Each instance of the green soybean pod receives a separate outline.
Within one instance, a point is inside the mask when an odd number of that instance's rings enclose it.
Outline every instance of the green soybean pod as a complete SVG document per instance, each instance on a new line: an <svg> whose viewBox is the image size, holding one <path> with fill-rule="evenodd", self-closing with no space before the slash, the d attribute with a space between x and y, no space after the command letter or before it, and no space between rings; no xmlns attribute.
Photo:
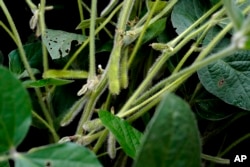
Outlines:
<svg viewBox="0 0 250 167"><path fill-rule="evenodd" d="M116 157L116 140L114 136L111 132L109 132L107 148L107 151L110 158L113 159Z"/></svg>
<svg viewBox="0 0 250 167"><path fill-rule="evenodd" d="M121 61L121 68L120 77L120 81L121 87L125 89L126 88L128 87L128 55L129 49L130 48L126 47L124 53L122 54Z"/></svg>
<svg viewBox="0 0 250 167"><path fill-rule="evenodd" d="M119 94L120 90L119 74L120 68L120 57L121 51L120 53L121 47L122 46L117 46L117 48L112 51L110 60L109 64L108 75L109 85L109 89L112 94ZM114 47L116 47L115 44ZM117 45L119 45L118 43Z"/></svg>
<svg viewBox="0 0 250 167"><path fill-rule="evenodd" d="M71 123L76 116L81 110L83 107L83 106L87 100L87 96L86 95L82 97L74 103L67 113L63 118L60 123L60 125L63 126L61 127L66 126Z"/></svg>

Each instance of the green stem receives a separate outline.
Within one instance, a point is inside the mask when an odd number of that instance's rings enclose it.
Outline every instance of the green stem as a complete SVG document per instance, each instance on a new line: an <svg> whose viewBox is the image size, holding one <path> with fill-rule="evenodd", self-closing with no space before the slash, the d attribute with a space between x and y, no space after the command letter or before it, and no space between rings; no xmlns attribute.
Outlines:
<svg viewBox="0 0 250 167"><path fill-rule="evenodd" d="M148 25L149 26L153 24L161 18L165 16L170 13L175 4L179 1L177 0L173 0L169 2L163 10L151 19ZM132 44L131 43L135 40L136 40L138 36L141 32L144 26L143 24L142 26L135 28L129 31L127 31L127 34L129 34L125 36L123 41L124 41L126 45ZM132 63L132 60L129 61Z"/></svg>
<svg viewBox="0 0 250 167"><path fill-rule="evenodd" d="M195 43L182 58L181 60L176 67L173 72L174 73L178 72L181 68L192 53L196 50L198 46L202 41L205 37L207 33L210 29L212 27L211 23L210 25L208 25L204 31L203 30L202 34Z"/></svg>
<svg viewBox="0 0 250 167"><path fill-rule="evenodd" d="M172 90L178 85L181 85L179 84L183 83L183 79L181 78L178 79L172 82L163 89L156 93L150 97L146 99L146 100L132 108L123 113L120 113L116 115L120 117L125 117L132 114L136 111L137 111L141 108L155 99L160 99L160 98L164 92Z"/></svg>
<svg viewBox="0 0 250 167"><path fill-rule="evenodd" d="M211 63L217 60L225 57L232 54L237 50L235 45L230 45L230 46L219 52L214 54L207 58L201 61L197 62L177 73L173 74L165 80L166 83L170 83L174 81L176 79L180 78L180 77L184 79L186 75L187 76L193 74L194 72ZM121 110L120 109L119 115L124 114L122 115L126 115L127 110L130 106L130 104L134 101L130 101L131 98L136 98L137 98L137 94L135 94L139 92L136 91L128 101ZM140 86L138 89L139 90ZM134 100L136 99L132 99Z"/></svg>
<svg viewBox="0 0 250 167"><path fill-rule="evenodd" d="M105 89L107 85L107 78L103 78L97 87L98 88L94 91L92 91L88 102L87 103L82 114L80 121L79 121L76 133L78 135L82 135L83 129L84 128L82 128L84 124L91 116L94 110L93 110L95 106L96 102L97 101L99 97Z"/></svg>
<svg viewBox="0 0 250 167"><path fill-rule="evenodd" d="M232 23L229 23L220 33L215 36L215 37L208 45L199 55L195 61L195 62L198 61L202 60L203 59L210 53L211 53L212 49L217 45L219 41L221 41L222 38L231 30L233 26Z"/></svg>
<svg viewBox="0 0 250 167"><path fill-rule="evenodd" d="M223 29L209 44L200 54L197 59L200 60L209 53L210 53L214 46L220 41L222 37L224 37L227 32L232 28L232 25L229 25ZM169 78L165 79L160 82L144 94L140 97L134 102L132 103L136 104L140 103L146 99L166 84L169 83L165 80L169 80L167 79ZM175 70L179 71L178 65L180 64L182 65L181 61L177 66ZM181 46L184 44L180 43L175 49L180 47L179 46L179 45ZM191 48L190 52L192 52L194 50ZM174 70L173 75L175 72ZM197 42L196 44L198 44ZM189 53L188 51L187 53Z"/></svg>
<svg viewBox="0 0 250 167"><path fill-rule="evenodd" d="M39 116L36 112L32 111L32 115L36 118L43 124L48 128L51 133L53 137L55 142L59 141L59 137L56 132L54 128L49 125L43 118Z"/></svg>
<svg viewBox="0 0 250 167"><path fill-rule="evenodd" d="M130 66L137 52L141 45L142 40L145 32L146 32L146 28L147 29L151 19L152 18L158 4L158 2L161 0L156 0L156 1L153 6L152 10L150 10L149 14L145 23L138 39L132 53L131 52L130 58L128 63L129 65Z"/></svg>
<svg viewBox="0 0 250 167"><path fill-rule="evenodd" d="M31 80L35 81L36 80L33 74L30 66L25 53L21 40L15 25L13 20L6 6L3 1L4 0L0 0L0 5L9 23L13 34L16 40L18 49L19 49L20 57L24 65L24 66L28 73L31 79ZM53 128L53 122L45 104L42 98L42 94L40 90L41 89L35 88L35 91L38 97L38 101L47 120L51 127L52 126Z"/></svg>
<svg viewBox="0 0 250 167"><path fill-rule="evenodd" d="M170 43L170 46L173 47L181 40L189 34L194 28L198 26L204 21L219 8L222 6L221 0L220 2L215 5L202 16L190 26L176 38Z"/></svg>
<svg viewBox="0 0 250 167"><path fill-rule="evenodd" d="M46 27L45 24L45 20L44 16L45 10L45 0L41 0L39 11L39 24L41 32L41 35L44 36ZM48 62L48 58L46 46L43 44L42 44L43 60L43 65L44 71L47 71L49 69Z"/></svg>
<svg viewBox="0 0 250 167"><path fill-rule="evenodd" d="M77 0L78 7L80 19L80 23L81 22L84 20L84 16L82 7L81 2L82 4L82 0ZM84 28L80 29L82 30L82 35L85 35L85 29Z"/></svg>
<svg viewBox="0 0 250 167"><path fill-rule="evenodd" d="M92 0L91 3L91 12L90 29L90 35L89 40L90 38L89 47L90 45L89 52L89 77L87 77L91 79L94 78L96 76L96 72L95 67L96 69L95 60L95 27L96 15L97 11L96 10L97 4L97 0Z"/></svg>
<svg viewBox="0 0 250 167"><path fill-rule="evenodd" d="M108 135L109 131L110 130L106 129L104 130L103 130L102 134L99 138L93 149L93 152L95 153L99 152L97 151L99 150L106 139L107 135Z"/></svg>
<svg viewBox="0 0 250 167"><path fill-rule="evenodd" d="M230 164L230 160L228 159L224 159L219 157L215 157L210 155L207 155L202 153L201 155L202 159L210 161L215 163L222 164Z"/></svg>
<svg viewBox="0 0 250 167"><path fill-rule="evenodd" d="M187 43L195 36L205 29L208 24L209 23L205 24L198 29L187 36L181 43L176 46L172 52L164 52L155 62L152 66L148 73L147 77L145 78L139 87L140 88L137 88L134 94L133 94L122 108L120 111L121 113L125 112L136 99L146 88L150 82L157 74L161 68L169 58L177 52Z"/></svg>
<svg viewBox="0 0 250 167"><path fill-rule="evenodd" d="M26 0L26 2L31 9L33 10L37 9L37 6L30 0Z"/></svg>
<svg viewBox="0 0 250 167"><path fill-rule="evenodd" d="M77 50L72 56L64 67L63 70L65 70L72 64L79 54L87 45L90 41L90 38L87 38L84 42ZM96 29L95 34L96 36L105 26L105 25L109 23L113 17L118 11L122 6L123 3L122 3L116 7L113 11L100 26Z"/></svg>
<svg viewBox="0 0 250 167"><path fill-rule="evenodd" d="M13 34L5 24L1 21L0 22L0 26L4 27L3 28L12 39L16 44L17 46L18 42L16 40L15 36Z"/></svg>
<svg viewBox="0 0 250 167"><path fill-rule="evenodd" d="M222 156L225 155L227 153L231 150L236 146L245 140L249 138L250 138L250 133L247 134L241 137L235 141L228 147L222 152L218 155Z"/></svg>

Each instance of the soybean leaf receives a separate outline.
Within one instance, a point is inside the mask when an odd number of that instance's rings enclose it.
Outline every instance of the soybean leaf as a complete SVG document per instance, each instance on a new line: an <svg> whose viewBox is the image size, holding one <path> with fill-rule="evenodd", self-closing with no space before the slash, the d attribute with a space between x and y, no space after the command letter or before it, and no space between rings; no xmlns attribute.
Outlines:
<svg viewBox="0 0 250 167"><path fill-rule="evenodd" d="M79 79L86 79L88 76L88 72L84 71L70 70L53 70L52 69L45 71L43 74L43 78L65 78L72 79L70 78Z"/></svg>
<svg viewBox="0 0 250 167"><path fill-rule="evenodd" d="M217 61L205 67L198 71L198 75L201 82L207 91L213 94L229 104L234 105L245 110L249 110L250 108L250 55L250 51L239 51L234 54L225 58Z"/></svg>
<svg viewBox="0 0 250 167"><path fill-rule="evenodd" d="M194 99L194 107L197 114L202 118L207 120L216 121L225 119L231 116L236 110L237 112L237 108L230 105L229 105L220 99L204 90L204 88L202 88L202 92L200 92L198 96Z"/></svg>
<svg viewBox="0 0 250 167"><path fill-rule="evenodd" d="M62 58L66 56L70 53L71 47L74 43L74 45L78 45L82 43L86 38L85 36L79 34L71 33L59 30L46 29L46 31L44 36L42 39L43 42L46 46L49 52L52 59L58 59Z"/></svg>
<svg viewBox="0 0 250 167"><path fill-rule="evenodd" d="M29 152L25 154L19 154L15 158L15 167L40 167L44 166L53 167L80 167L84 166L93 167L100 167L102 166L94 154L86 148L76 144L70 143L65 143L63 144L58 144L50 145L33 149Z"/></svg>
<svg viewBox="0 0 250 167"><path fill-rule="evenodd" d="M166 6L168 2L166 1L159 1L156 7L155 12L156 13L158 13L163 10ZM157 3L155 1L147 0L146 0L146 4L148 11L152 10L152 9L154 5L154 3Z"/></svg>
<svg viewBox="0 0 250 167"><path fill-rule="evenodd" d="M188 104L180 98L173 94L166 94L158 106L155 113L147 127L147 129L142 139L140 148L137 155L133 166L136 167L155 166L159 167L170 166L184 166L201 167L201 147L198 129L195 119L194 115L191 110Z"/></svg>
<svg viewBox="0 0 250 167"><path fill-rule="evenodd" d="M22 85L20 81L15 78L8 70L0 66L0 104L0 153L7 152L10 148L18 146L22 141L26 135L28 130L31 123L31 103L27 92Z"/></svg>
<svg viewBox="0 0 250 167"><path fill-rule="evenodd" d="M42 63L42 52L41 43L39 42L35 42L37 43L33 43L25 45L23 47L25 51L28 61L31 67L40 70L41 72L43 68ZM9 56L9 67L10 71L14 73L19 74L23 73L24 69L24 67L23 63L20 58L20 55L18 49L11 51L8 56Z"/></svg>
<svg viewBox="0 0 250 167"><path fill-rule="evenodd" d="M219 60L203 68L197 72L200 80L205 89L222 100L227 103L238 107L245 110L249 110L250 104L247 99L249 99L250 97L248 94L249 90L249 85L250 81L248 77L250 76L249 69L250 58L249 60L250 51L239 51L234 53L230 56ZM217 45L212 52L216 52L222 49L230 43L230 38L226 35ZM210 31L208 33L204 41L203 40L203 45L205 45L211 41L214 35L217 35L220 29L215 27Z"/></svg>
<svg viewBox="0 0 250 167"><path fill-rule="evenodd" d="M183 32L185 30L197 20L204 14L206 10L205 5L201 4L205 2L203 2L199 0L179 0L175 6L174 7L171 16L171 20L174 27L175 29L176 27L176 32L179 34Z"/></svg>
<svg viewBox="0 0 250 167"><path fill-rule="evenodd" d="M88 19L81 21L81 22L76 28L76 29L80 29L85 28L83 29L91 27L90 26L90 19ZM96 25L97 24L101 23L106 19L102 17L100 18L96 18L95 23L96 21Z"/></svg>
<svg viewBox="0 0 250 167"><path fill-rule="evenodd" d="M58 79L54 78L46 78L48 79L43 79L35 81L29 80L23 82L23 85L28 88L43 87L51 85L57 86L62 85L68 84L74 82L73 80Z"/></svg>
<svg viewBox="0 0 250 167"><path fill-rule="evenodd" d="M106 111L99 111L98 113L101 120L105 127L109 129L115 137L127 155L133 158L135 157L137 149L140 143L140 139L142 135L142 133L137 130L130 125L130 124L118 117L117 117Z"/></svg>
<svg viewBox="0 0 250 167"><path fill-rule="evenodd" d="M149 27L143 37L142 42L143 43L145 43L152 39L156 37L164 31L166 26L166 21L167 19L165 18L163 18L157 21Z"/></svg>

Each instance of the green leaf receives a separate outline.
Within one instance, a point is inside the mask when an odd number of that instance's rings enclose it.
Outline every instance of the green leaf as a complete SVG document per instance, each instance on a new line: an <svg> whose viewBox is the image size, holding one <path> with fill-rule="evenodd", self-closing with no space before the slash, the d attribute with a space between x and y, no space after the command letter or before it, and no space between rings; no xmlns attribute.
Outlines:
<svg viewBox="0 0 250 167"><path fill-rule="evenodd" d="M208 92L213 94L224 101L229 104L234 105L243 109L248 110L250 109L250 51L240 51L224 59L220 60L205 67L198 71L198 75L201 82Z"/></svg>
<svg viewBox="0 0 250 167"><path fill-rule="evenodd" d="M174 27L175 29L176 27L176 32L179 34L183 32L185 30L197 20L204 14L206 10L205 5L201 4L205 2L203 2L199 0L179 0L175 6L174 7L171 16L171 20Z"/></svg>
<svg viewBox="0 0 250 167"><path fill-rule="evenodd" d="M160 0L157 5L155 11L156 14L160 12L162 11L160 10L162 10L166 7L167 3L168 2L164 0ZM152 9L154 5L154 3L157 3L155 1L147 0L146 1L146 3L148 11L152 10Z"/></svg>
<svg viewBox="0 0 250 167"><path fill-rule="evenodd" d="M86 148L76 144L70 143L65 143L63 144L58 144L50 145L33 149L31 151L26 154L19 154L15 158L15 167L81 167L85 166L90 167L100 167L102 166L96 157L91 151Z"/></svg>
<svg viewBox="0 0 250 167"><path fill-rule="evenodd" d="M204 119L213 121L217 121L225 119L229 117L239 109L230 105L229 105L213 95L209 93L203 88L203 91L199 93L198 98L197 96L194 100L194 107L197 114Z"/></svg>
<svg viewBox="0 0 250 167"><path fill-rule="evenodd" d="M143 43L145 43L161 34L165 29L166 25L166 20L168 19L164 18L161 18L163 19L160 19L153 24L149 27L148 28L146 31L146 32L143 37L142 42Z"/></svg>
<svg viewBox="0 0 250 167"><path fill-rule="evenodd" d="M42 52L41 43L39 42L35 42L37 43L33 43L25 45L23 47L25 51L28 61L31 67L40 70L41 72L43 68L42 63ZM9 67L10 71L17 74L21 74L24 70L24 66L22 61L21 61L19 52L16 48L16 50L11 51L8 56L9 56Z"/></svg>
<svg viewBox="0 0 250 167"><path fill-rule="evenodd" d="M23 85L28 88L43 87L52 85L56 86L68 84L74 82L73 80L58 79L54 78L46 78L48 79L43 79L35 81L29 80L23 82Z"/></svg>
<svg viewBox="0 0 250 167"><path fill-rule="evenodd" d="M0 66L0 104L0 153L7 152L10 148L18 146L22 141L26 135L28 130L31 123L31 104L28 93L23 87L20 81L19 81L6 69Z"/></svg>
<svg viewBox="0 0 250 167"><path fill-rule="evenodd" d="M76 28L76 29L80 29L85 28L83 29L91 27L90 26L90 19L88 19L81 21L81 22ZM96 24L97 24L101 23L107 18L100 17L102 18L96 18L96 22L95 20Z"/></svg>
<svg viewBox="0 0 250 167"><path fill-rule="evenodd" d="M62 58L66 56L70 53L71 47L72 45L76 45L74 46L81 44L87 38L84 36L79 34L69 33L64 31L58 30L56 30L46 29L46 32L43 38L42 39L43 43L46 45L47 49L49 52L52 59L58 59Z"/></svg>
<svg viewBox="0 0 250 167"><path fill-rule="evenodd" d="M73 79L71 78L78 79L86 79L88 76L88 72L84 71L70 70L53 70L52 69L45 71L43 74L43 78L64 78Z"/></svg>
<svg viewBox="0 0 250 167"><path fill-rule="evenodd" d="M223 0L224 6L227 12L227 14L230 18L233 24L235 29L238 30L240 30L243 24L244 18L243 14L237 5L236 6L235 0Z"/></svg>
<svg viewBox="0 0 250 167"><path fill-rule="evenodd" d="M0 161L0 167L10 167L9 162L7 161Z"/></svg>
<svg viewBox="0 0 250 167"><path fill-rule="evenodd" d="M135 157L137 149L140 143L140 138L141 140L142 133L137 130L130 125L130 124L118 117L117 117L106 111L99 111L98 113L101 120L105 127L109 129L115 137L127 155L133 158Z"/></svg>
<svg viewBox="0 0 250 167"><path fill-rule="evenodd" d="M155 113L147 127L147 129L143 137L141 142L142 142L134 163L133 166L135 167L156 166L154 167L167 166L182 167L180 166L201 167L201 147L199 133L195 118L188 104L180 98L173 94L166 94L158 106Z"/></svg>

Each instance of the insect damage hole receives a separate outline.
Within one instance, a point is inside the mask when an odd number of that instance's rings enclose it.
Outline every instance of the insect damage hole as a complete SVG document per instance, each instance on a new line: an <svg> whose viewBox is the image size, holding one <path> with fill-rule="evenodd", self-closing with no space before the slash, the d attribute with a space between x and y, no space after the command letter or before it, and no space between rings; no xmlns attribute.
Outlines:
<svg viewBox="0 0 250 167"><path fill-rule="evenodd" d="M50 161L48 161L45 163L45 167L52 167L52 165Z"/></svg>
<svg viewBox="0 0 250 167"><path fill-rule="evenodd" d="M218 83L218 87L222 87L225 83L225 79L223 78L219 80Z"/></svg>

